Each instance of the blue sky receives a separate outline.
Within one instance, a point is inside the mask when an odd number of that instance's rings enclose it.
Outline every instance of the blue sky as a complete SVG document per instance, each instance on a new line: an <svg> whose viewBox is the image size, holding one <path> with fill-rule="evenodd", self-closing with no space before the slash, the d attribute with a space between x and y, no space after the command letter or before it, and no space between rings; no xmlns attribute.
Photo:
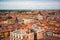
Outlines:
<svg viewBox="0 0 60 40"><path fill-rule="evenodd" d="M0 0L0 10L3 9L59 9L60 11L60 7L59 3L60 5L60 0Z"/></svg>

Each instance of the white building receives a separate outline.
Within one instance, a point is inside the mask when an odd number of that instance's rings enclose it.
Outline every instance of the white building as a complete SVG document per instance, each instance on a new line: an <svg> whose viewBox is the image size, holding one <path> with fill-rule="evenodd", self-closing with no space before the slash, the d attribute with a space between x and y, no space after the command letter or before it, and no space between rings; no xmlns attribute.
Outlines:
<svg viewBox="0 0 60 40"><path fill-rule="evenodd" d="M24 34L26 33L21 33L20 30L16 30L12 32L10 32L10 40L34 40L34 33L28 33ZM31 37L32 37L32 38L31 39Z"/></svg>
<svg viewBox="0 0 60 40"><path fill-rule="evenodd" d="M43 16L39 14L38 13L38 17L36 17L40 20L43 20Z"/></svg>

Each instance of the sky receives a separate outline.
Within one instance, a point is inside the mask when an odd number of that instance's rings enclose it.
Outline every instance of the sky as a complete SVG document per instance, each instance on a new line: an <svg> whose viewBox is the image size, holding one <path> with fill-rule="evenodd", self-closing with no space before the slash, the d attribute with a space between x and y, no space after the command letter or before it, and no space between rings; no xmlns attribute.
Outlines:
<svg viewBox="0 0 60 40"><path fill-rule="evenodd" d="M40 9L51 9L60 10L60 6L59 3L60 5L60 0L0 0L0 10L5 10L6 9L11 10L18 9L16 10L20 9L18 10L23 9L33 9L31 10Z"/></svg>

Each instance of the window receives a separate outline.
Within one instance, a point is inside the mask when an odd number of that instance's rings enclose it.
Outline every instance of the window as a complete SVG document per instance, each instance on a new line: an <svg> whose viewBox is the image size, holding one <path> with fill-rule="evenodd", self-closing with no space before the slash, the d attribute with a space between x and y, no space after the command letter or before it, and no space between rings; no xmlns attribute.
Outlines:
<svg viewBox="0 0 60 40"><path fill-rule="evenodd" d="M55 15L55 12L51 12L53 13L47 13L50 15Z"/></svg>
<svg viewBox="0 0 60 40"><path fill-rule="evenodd" d="M8 16L7 19L12 19L12 17L10 16Z"/></svg>

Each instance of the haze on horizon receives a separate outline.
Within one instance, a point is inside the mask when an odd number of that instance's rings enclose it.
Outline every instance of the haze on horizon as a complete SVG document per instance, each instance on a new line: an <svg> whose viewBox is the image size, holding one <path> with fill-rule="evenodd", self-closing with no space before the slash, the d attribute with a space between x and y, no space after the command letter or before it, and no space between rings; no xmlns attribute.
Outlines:
<svg viewBox="0 0 60 40"><path fill-rule="evenodd" d="M58 4L60 4L60 0L0 0L0 10L3 9L60 9L60 5Z"/></svg>

